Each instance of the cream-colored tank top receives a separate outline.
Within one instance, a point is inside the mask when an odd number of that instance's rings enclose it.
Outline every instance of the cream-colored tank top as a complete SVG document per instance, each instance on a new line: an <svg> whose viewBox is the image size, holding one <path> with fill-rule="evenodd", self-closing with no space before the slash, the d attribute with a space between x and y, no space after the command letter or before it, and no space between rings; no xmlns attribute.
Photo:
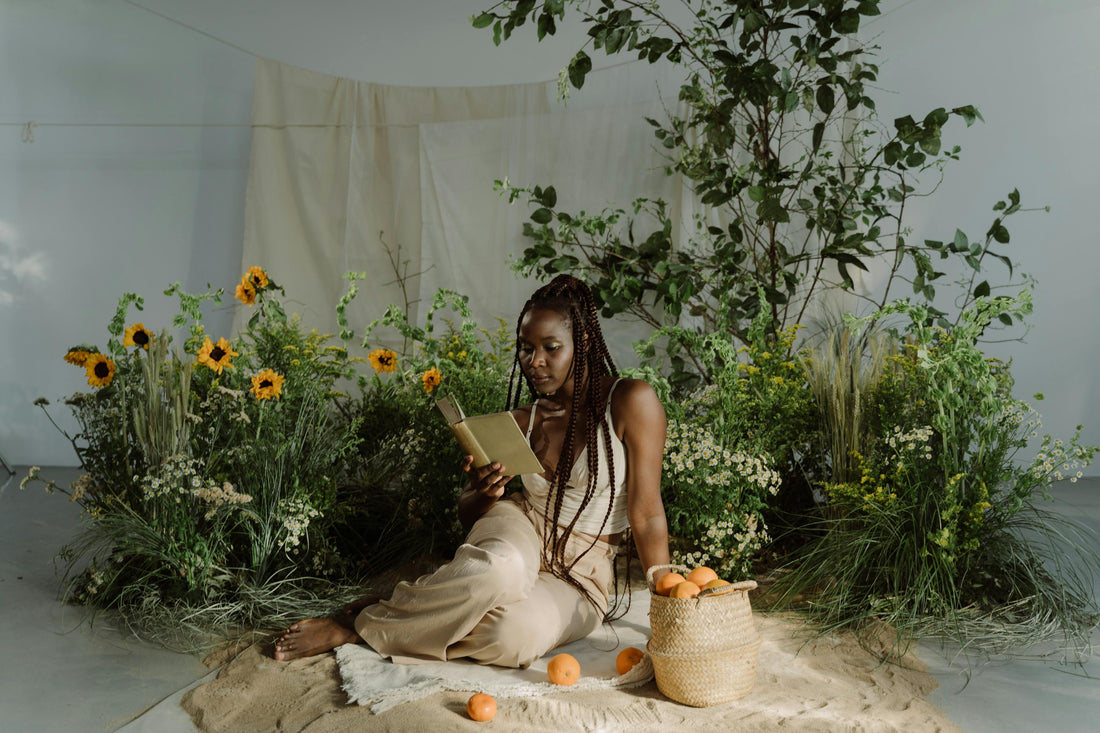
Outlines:
<svg viewBox="0 0 1100 733"><path fill-rule="evenodd" d="M604 419L610 431L610 439L616 484L615 500L606 524L601 527L609 505L611 493L610 488L607 453L601 428L597 434L598 460L598 483L595 493L574 527L578 531L594 535L619 533L628 528L626 485L626 464L625 447L614 431L611 414L612 393L620 380L616 380L609 391ZM589 475L585 446L576 457L563 495L559 523L565 527L577 513L588 485ZM540 474L523 474L521 478L525 498L540 515L546 510L550 482ZM532 406L526 435L529 443L538 405L537 399Z"/></svg>

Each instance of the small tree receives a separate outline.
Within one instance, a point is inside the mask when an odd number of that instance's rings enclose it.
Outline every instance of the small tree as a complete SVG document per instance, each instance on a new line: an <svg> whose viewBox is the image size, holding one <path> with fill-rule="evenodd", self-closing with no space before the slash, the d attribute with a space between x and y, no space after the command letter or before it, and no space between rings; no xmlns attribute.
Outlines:
<svg viewBox="0 0 1100 733"><path fill-rule="evenodd" d="M585 47L683 66L686 79L679 91L682 112L663 121L647 119L668 156L667 175L680 174L690 182L702 208L693 233L676 242L665 202L639 198L631 211L611 207L595 215L559 211L554 187L507 188L512 201L522 197L535 208L523 232L534 241L516 265L526 274L572 271L589 279L606 315L627 311L655 326L687 316L697 333L724 332L741 343L759 307L758 290L763 289L774 333L805 318L814 301L833 286L856 292L852 274L879 259L888 271L883 288L863 297L882 308L899 280L908 281L936 318L947 314L930 306L936 294L933 283L946 274L935 266L936 259L961 258L971 269L960 306L991 291L988 281L977 277L988 257L1000 259L1011 269L1011 260L991 248L1010 239L1002 220L1020 207L1016 191L994 208L999 212L983 241L971 243L962 231L950 242L911 242L903 218L907 203L917 194L917 175L957 157L958 148L943 149L940 132L953 116L970 125L981 115L973 106L933 110L920 119L900 117L889 130L877 120L869 88L879 69L870 60L875 50L857 37L863 18L879 14L879 0L682 0L691 13L691 25L680 25L656 2L609 0L593 3L576 0L508 0L473 18L474 27L492 27L496 44L532 19L539 39L554 32L568 5L576 5L590 38L563 70L571 85L580 89L593 65ZM650 234L636 234L641 214L657 223ZM673 353L673 370L683 376L684 362Z"/></svg>

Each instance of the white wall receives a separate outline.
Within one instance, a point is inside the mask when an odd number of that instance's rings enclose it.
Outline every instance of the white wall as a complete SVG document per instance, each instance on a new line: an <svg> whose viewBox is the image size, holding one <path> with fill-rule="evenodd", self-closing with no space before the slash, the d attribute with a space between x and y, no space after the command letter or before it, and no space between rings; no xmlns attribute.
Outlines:
<svg viewBox="0 0 1100 733"><path fill-rule="evenodd" d="M19 126L0 126L0 410L0 452L10 463L75 464L72 449L30 402L40 395L54 400L86 387L82 371L60 360L70 345L86 341L105 345L107 324L121 292L134 291L147 296L147 311L135 318L155 328L166 323L175 309L160 292L176 280L192 291L234 276L239 268L243 194L247 170L252 58L118 1L8 0L0 4L0 101L3 122L39 121L32 142L22 142ZM74 426L63 404L53 412L66 428ZM113 123L190 124L165 127L117 126ZM209 127L209 123L238 123L239 127Z"/></svg>
<svg viewBox="0 0 1100 733"><path fill-rule="evenodd" d="M40 122L33 144L21 142L19 126L0 126L0 452L9 462L73 465L73 453L30 402L39 395L54 399L84 387L83 372L60 361L69 344L103 340L119 293L130 290L147 296L146 325L163 323L175 309L159 292L177 279L194 292L209 282L230 287L238 276L254 54L341 76L402 85L478 85L552 79L578 44L582 31L568 26L553 42L535 45L530 29L496 49L485 31L473 31L466 20L490 4L479 0L137 0L145 6L197 29L192 31L122 0L0 0L0 123ZM1045 428L1062 434L1085 422L1089 440L1100 444L1100 393L1094 368L1100 347L1092 321L1100 298L1092 280L1098 264L1090 216L1100 195L1096 147L1090 134L1100 103L1092 37L1100 26L1100 0L892 0L885 15L866 27L882 44L882 86L897 93L880 101L883 118L974 102L988 121L969 130L953 125L946 138L963 146L963 160L952 166L937 196L913 209L914 238L951 236L956 227L978 237L991 221L990 205L1017 186L1027 205L1051 205L1051 213L1019 215L1011 222L1013 259L1040 280L1028 343L990 348L1013 359L1020 395L1044 391ZM164 123L169 127L46 126L47 123ZM213 327L229 321L224 311L214 315ZM202 31L241 47L240 51L203 35Z"/></svg>
<svg viewBox="0 0 1100 733"><path fill-rule="evenodd" d="M1043 415L1043 430L1068 438L1077 424L1085 424L1085 441L1100 445L1100 333L1096 323L1100 307L1100 250L1095 216L1100 198L1100 149L1095 138L1100 110L1100 58L1094 40L1100 28L1100 0L919 0L912 2L894 0L882 17L867 25L868 35L882 45L880 85L891 92L881 95L880 114L887 122L907 113L919 118L934 108L975 104L986 120L970 128L956 121L945 131L945 142L962 145L961 160L950 165L939 191L911 208L912 241L951 239L959 227L973 240L983 237L994 217L992 205L1018 187L1024 207L1050 207L1050 212L1019 213L1006 221L1012 240L1003 249L1023 271L1036 277L1035 308L1024 343L989 344L987 352L1012 361L1018 397L1026 399L1041 391L1047 399L1033 404ZM998 262L990 268L991 284L1005 273ZM1096 466L1086 473L1100 473Z"/></svg>

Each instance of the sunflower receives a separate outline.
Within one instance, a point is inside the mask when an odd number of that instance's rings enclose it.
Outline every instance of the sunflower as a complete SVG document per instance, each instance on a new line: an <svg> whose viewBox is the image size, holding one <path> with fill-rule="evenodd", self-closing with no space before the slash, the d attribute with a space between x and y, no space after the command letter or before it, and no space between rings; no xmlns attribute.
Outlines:
<svg viewBox="0 0 1100 733"><path fill-rule="evenodd" d="M256 299L257 291L251 280L248 279L248 276L244 276L241 281L236 287L235 293L235 297L242 302L250 306L254 304Z"/></svg>
<svg viewBox="0 0 1100 733"><path fill-rule="evenodd" d="M104 354L98 353L89 354L84 364L89 385L96 387L104 387L109 385L113 379L116 369L114 362Z"/></svg>
<svg viewBox="0 0 1100 733"><path fill-rule="evenodd" d="M281 394L284 377L270 369L265 369L251 378L252 384L251 390L257 399L262 399L279 398Z"/></svg>
<svg viewBox="0 0 1100 733"><path fill-rule="evenodd" d="M431 367L421 375L421 379L425 392L430 394L442 381L442 374L439 369L435 367Z"/></svg>
<svg viewBox="0 0 1100 733"><path fill-rule="evenodd" d="M249 281L253 286L257 290L267 287L270 282L266 273L261 267L255 266L250 266L247 273L243 279Z"/></svg>
<svg viewBox="0 0 1100 733"><path fill-rule="evenodd" d="M64 356L64 360L68 363L78 366L83 367L89 358L94 352L81 347L72 347Z"/></svg>
<svg viewBox="0 0 1100 733"><path fill-rule="evenodd" d="M232 368L230 361L231 357L238 356L238 352L234 352L225 338L220 338L215 345L210 338L206 337L205 341L198 354L198 361L221 375L223 368Z"/></svg>
<svg viewBox="0 0 1100 733"><path fill-rule="evenodd" d="M396 353L388 349L374 349L368 356L371 365L377 373L391 372L396 370L397 362L397 357Z"/></svg>
<svg viewBox="0 0 1100 733"><path fill-rule="evenodd" d="M151 333L147 331L142 323L136 323L126 329L124 334L123 345L141 347L148 350L153 341L153 337Z"/></svg>

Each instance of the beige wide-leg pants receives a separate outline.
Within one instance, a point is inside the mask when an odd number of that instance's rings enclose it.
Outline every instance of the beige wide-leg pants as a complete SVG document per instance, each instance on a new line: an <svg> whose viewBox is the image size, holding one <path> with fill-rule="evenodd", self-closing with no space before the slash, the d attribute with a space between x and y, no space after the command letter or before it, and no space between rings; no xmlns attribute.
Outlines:
<svg viewBox="0 0 1100 733"><path fill-rule="evenodd" d="M613 577L614 546L597 540L595 546L574 566L572 574L599 603L596 609L577 589L542 568L543 521L519 493L498 502L476 522L451 562L411 583L400 582L389 600L365 608L355 619L355 631L374 651L399 663L417 663L468 657L482 663L525 668L552 648L589 635L599 626L607 609ZM573 532L565 552L568 563L593 543L594 536Z"/></svg>

